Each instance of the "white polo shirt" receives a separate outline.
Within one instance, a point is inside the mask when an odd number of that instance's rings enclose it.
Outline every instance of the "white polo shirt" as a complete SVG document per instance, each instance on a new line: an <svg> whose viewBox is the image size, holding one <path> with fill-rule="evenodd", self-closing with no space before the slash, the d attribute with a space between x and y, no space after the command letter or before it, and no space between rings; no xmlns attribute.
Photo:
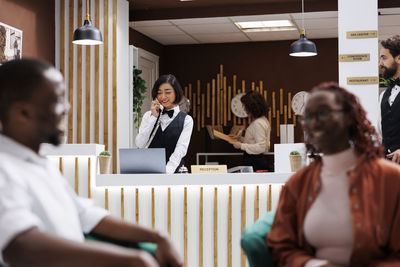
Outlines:
<svg viewBox="0 0 400 267"><path fill-rule="evenodd" d="M40 156L30 149L5 136L0 134L0 255L0 262L3 262L3 249L20 233L33 227L38 227L41 231L74 241L83 242L84 238L83 233L88 233L108 214L105 210L94 206L91 200L79 198L58 171L46 158Z"/></svg>

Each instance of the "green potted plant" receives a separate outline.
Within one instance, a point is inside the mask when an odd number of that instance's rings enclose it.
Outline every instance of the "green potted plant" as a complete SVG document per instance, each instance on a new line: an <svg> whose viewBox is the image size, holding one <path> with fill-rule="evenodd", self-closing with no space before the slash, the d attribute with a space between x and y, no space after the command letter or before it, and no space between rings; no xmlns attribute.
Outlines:
<svg viewBox="0 0 400 267"><path fill-rule="evenodd" d="M111 155L109 151L103 151L99 154L98 158L99 160L100 174L108 174L110 173L111 161Z"/></svg>
<svg viewBox="0 0 400 267"><path fill-rule="evenodd" d="M136 129L138 129L140 125L140 120L143 114L141 108L145 97L144 95L146 91L145 80L143 80L139 75L143 72L134 66L133 73L133 104L134 122L135 126L136 124Z"/></svg>
<svg viewBox="0 0 400 267"><path fill-rule="evenodd" d="M291 168L292 173L293 172L295 172L301 168L301 155L297 150L296 152L295 150L290 152L289 156Z"/></svg>

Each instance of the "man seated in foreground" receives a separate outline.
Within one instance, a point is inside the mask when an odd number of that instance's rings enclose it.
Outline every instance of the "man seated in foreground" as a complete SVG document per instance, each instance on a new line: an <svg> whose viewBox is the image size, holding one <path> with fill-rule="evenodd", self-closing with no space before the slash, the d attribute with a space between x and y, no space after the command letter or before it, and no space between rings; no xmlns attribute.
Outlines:
<svg viewBox="0 0 400 267"><path fill-rule="evenodd" d="M65 105L63 77L59 71L46 63L36 60L25 59L7 62L0 67L0 120L3 127L0 137L0 264L5 263L15 266L97 266L182 266L182 263L167 235L109 216L105 210L94 206L90 200L78 198L56 168L47 160L38 154L40 144L46 142L57 146L63 129L58 126L68 110ZM84 233L90 233L123 241L136 242L151 242L157 244L156 259L146 252L138 250L124 248L108 244L84 243Z"/></svg>

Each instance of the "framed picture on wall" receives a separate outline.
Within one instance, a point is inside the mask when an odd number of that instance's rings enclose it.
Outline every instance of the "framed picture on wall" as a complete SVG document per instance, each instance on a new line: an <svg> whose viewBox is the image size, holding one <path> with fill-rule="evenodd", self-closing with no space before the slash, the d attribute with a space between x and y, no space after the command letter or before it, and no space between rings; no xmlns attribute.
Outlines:
<svg viewBox="0 0 400 267"><path fill-rule="evenodd" d="M20 59L22 56L22 31L6 24L0 22L0 64L15 59Z"/></svg>

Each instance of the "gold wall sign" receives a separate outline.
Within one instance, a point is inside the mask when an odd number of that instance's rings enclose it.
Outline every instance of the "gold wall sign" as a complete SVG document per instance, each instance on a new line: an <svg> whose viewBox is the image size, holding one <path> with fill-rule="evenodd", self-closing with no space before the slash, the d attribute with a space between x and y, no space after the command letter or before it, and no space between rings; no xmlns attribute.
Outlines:
<svg viewBox="0 0 400 267"><path fill-rule="evenodd" d="M347 80L347 84L349 85L353 85L370 84L377 84L378 82L378 77L376 76L372 76L370 77L348 77Z"/></svg>
<svg viewBox="0 0 400 267"><path fill-rule="evenodd" d="M367 54L343 54L339 55L339 61L342 62L349 62L366 61L370 61L370 55L369 53Z"/></svg>
<svg viewBox="0 0 400 267"><path fill-rule="evenodd" d="M346 33L347 40L348 39L355 39L372 38L377 38L377 31L375 30L372 30L368 31L351 31Z"/></svg>
<svg viewBox="0 0 400 267"><path fill-rule="evenodd" d="M227 173L227 165L191 165L191 172L194 173Z"/></svg>

